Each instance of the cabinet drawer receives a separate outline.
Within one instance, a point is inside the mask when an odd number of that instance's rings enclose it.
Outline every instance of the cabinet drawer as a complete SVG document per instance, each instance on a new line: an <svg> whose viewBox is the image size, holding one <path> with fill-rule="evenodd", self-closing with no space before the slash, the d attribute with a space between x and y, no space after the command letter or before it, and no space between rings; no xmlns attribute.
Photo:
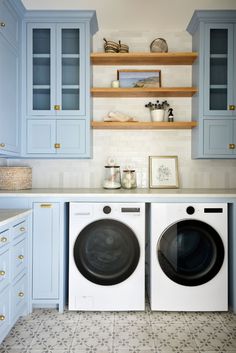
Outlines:
<svg viewBox="0 0 236 353"><path fill-rule="evenodd" d="M18 19L16 13L8 7L7 2L8 1L4 1L0 3L0 32L12 45L16 47L17 46L18 28Z"/></svg>
<svg viewBox="0 0 236 353"><path fill-rule="evenodd" d="M4 336L5 330L6 332L10 324L10 291L8 287L0 296L0 343L1 341L4 337L1 336L3 334Z"/></svg>
<svg viewBox="0 0 236 353"><path fill-rule="evenodd" d="M13 279L17 277L26 267L27 263L27 245L26 238L23 238L22 240L13 245L12 252L12 267Z"/></svg>
<svg viewBox="0 0 236 353"><path fill-rule="evenodd" d="M9 271L10 267L10 250L8 249L4 252L0 253L0 293L10 282L10 275Z"/></svg>
<svg viewBox="0 0 236 353"><path fill-rule="evenodd" d="M4 246L5 245L9 244L10 238L10 233L9 229L3 231L1 232L0 230L0 248Z"/></svg>
<svg viewBox="0 0 236 353"><path fill-rule="evenodd" d="M21 279L16 282L12 289L12 295L11 300L12 310L11 308L12 316L12 320L15 321L19 316L23 314L27 300L27 277L25 274Z"/></svg>
<svg viewBox="0 0 236 353"><path fill-rule="evenodd" d="M25 233L26 233L27 229L27 224L26 220L24 220L13 227L13 238L17 238L16 237Z"/></svg>

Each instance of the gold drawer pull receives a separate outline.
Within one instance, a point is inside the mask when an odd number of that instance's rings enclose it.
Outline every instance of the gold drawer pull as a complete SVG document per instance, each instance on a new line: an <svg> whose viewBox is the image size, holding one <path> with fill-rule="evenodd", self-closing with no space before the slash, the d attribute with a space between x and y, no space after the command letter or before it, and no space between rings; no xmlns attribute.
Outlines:
<svg viewBox="0 0 236 353"><path fill-rule="evenodd" d="M0 148L4 148L5 147L5 143L0 143Z"/></svg>
<svg viewBox="0 0 236 353"><path fill-rule="evenodd" d="M229 110L235 110L235 105L229 105Z"/></svg>
<svg viewBox="0 0 236 353"><path fill-rule="evenodd" d="M41 204L40 207L43 208L52 208L52 204Z"/></svg>
<svg viewBox="0 0 236 353"><path fill-rule="evenodd" d="M0 276L5 276L6 272L2 270L1 272L0 270Z"/></svg>
<svg viewBox="0 0 236 353"><path fill-rule="evenodd" d="M54 110L59 111L61 109L60 105L54 105Z"/></svg>
<svg viewBox="0 0 236 353"><path fill-rule="evenodd" d="M61 148L61 144L57 143L55 143L54 146L55 149L57 149Z"/></svg>
<svg viewBox="0 0 236 353"><path fill-rule="evenodd" d="M19 260L23 260L24 259L24 255L19 255L18 258Z"/></svg>
<svg viewBox="0 0 236 353"><path fill-rule="evenodd" d="M229 149L235 149L235 144L231 143L233 144L229 144Z"/></svg>
<svg viewBox="0 0 236 353"><path fill-rule="evenodd" d="M4 22L1 22L0 25L1 27L5 27L6 26Z"/></svg>
<svg viewBox="0 0 236 353"><path fill-rule="evenodd" d="M19 292L18 295L19 297L23 298L24 296L24 292Z"/></svg>
<svg viewBox="0 0 236 353"><path fill-rule="evenodd" d="M4 243L8 241L9 240L5 237L2 237L0 240L3 244Z"/></svg>
<svg viewBox="0 0 236 353"><path fill-rule="evenodd" d="M4 315L0 315L0 321L4 321L5 320L5 316Z"/></svg>
<svg viewBox="0 0 236 353"><path fill-rule="evenodd" d="M20 227L20 231L23 232L25 232L26 228L24 227Z"/></svg>

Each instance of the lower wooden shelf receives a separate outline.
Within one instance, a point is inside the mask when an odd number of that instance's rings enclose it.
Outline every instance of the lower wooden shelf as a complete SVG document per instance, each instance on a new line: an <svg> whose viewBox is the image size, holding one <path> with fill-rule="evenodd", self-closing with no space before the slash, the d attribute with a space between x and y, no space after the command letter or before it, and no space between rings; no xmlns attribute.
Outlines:
<svg viewBox="0 0 236 353"><path fill-rule="evenodd" d="M91 93L93 97L118 97L116 98L123 97L192 97L198 90L194 87L173 87L147 88L109 88L95 87L91 89Z"/></svg>
<svg viewBox="0 0 236 353"><path fill-rule="evenodd" d="M170 122L111 122L97 121L93 121L92 120L91 125L93 129L191 129L197 126L197 122L195 121L190 121L184 122L186 121Z"/></svg>

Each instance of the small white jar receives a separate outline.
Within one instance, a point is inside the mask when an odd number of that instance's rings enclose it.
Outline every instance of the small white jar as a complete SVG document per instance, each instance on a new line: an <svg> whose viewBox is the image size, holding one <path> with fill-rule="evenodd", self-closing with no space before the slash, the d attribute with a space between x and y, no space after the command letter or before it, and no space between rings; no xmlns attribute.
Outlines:
<svg viewBox="0 0 236 353"><path fill-rule="evenodd" d="M136 176L135 170L123 170L122 178L121 183L122 187L125 189L133 189L137 187Z"/></svg>
<svg viewBox="0 0 236 353"><path fill-rule="evenodd" d="M151 115L151 120L154 121L159 122L164 120L164 112L166 112L162 109L155 109L150 111Z"/></svg>
<svg viewBox="0 0 236 353"><path fill-rule="evenodd" d="M119 80L113 80L111 83L111 87L114 88L119 88L120 84L119 86Z"/></svg>

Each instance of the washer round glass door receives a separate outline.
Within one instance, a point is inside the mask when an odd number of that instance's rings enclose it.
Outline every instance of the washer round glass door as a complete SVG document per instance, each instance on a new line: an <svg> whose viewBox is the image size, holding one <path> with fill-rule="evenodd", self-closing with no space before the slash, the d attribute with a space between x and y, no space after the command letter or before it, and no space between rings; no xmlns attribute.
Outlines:
<svg viewBox="0 0 236 353"><path fill-rule="evenodd" d="M216 230L206 223L198 220L183 220L172 225L163 232L157 245L157 255L159 263L163 271L170 279L179 284L186 286L195 286L203 284L209 281L219 272L224 260L224 246L220 236L216 231Z"/></svg>
<svg viewBox="0 0 236 353"><path fill-rule="evenodd" d="M138 264L140 256L140 246L135 234L128 226L118 221L110 219L103 219L91 223L84 228L79 234L74 245L74 259L77 267L81 274L91 282L102 285L113 285L124 281L133 273Z"/></svg>

